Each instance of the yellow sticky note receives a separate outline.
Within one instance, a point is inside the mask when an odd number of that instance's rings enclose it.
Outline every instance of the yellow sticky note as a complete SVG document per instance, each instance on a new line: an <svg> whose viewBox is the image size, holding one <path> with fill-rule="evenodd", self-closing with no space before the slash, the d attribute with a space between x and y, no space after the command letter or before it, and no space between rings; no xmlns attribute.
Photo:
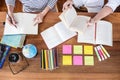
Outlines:
<svg viewBox="0 0 120 80"><path fill-rule="evenodd" d="M72 65L72 56L63 56L63 65Z"/></svg>
<svg viewBox="0 0 120 80"><path fill-rule="evenodd" d="M74 45L73 48L73 53L76 54L82 54L83 53L82 49L82 45Z"/></svg>
<svg viewBox="0 0 120 80"><path fill-rule="evenodd" d="M87 65L94 65L94 57L92 56L85 56L84 59L84 64Z"/></svg>
<svg viewBox="0 0 120 80"><path fill-rule="evenodd" d="M93 55L93 46L85 45L84 48L84 54L87 55L85 54L89 55Z"/></svg>

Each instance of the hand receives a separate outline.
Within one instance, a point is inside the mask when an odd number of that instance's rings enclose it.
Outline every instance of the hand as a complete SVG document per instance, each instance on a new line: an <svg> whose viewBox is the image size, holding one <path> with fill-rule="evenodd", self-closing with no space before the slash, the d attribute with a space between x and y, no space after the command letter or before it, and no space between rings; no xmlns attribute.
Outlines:
<svg viewBox="0 0 120 80"><path fill-rule="evenodd" d="M43 22L44 14L41 13L37 14L37 15L34 19L35 24L34 25L38 24Z"/></svg>
<svg viewBox="0 0 120 80"><path fill-rule="evenodd" d="M94 25L96 22L95 20L91 18L88 22L88 24L87 22L88 26Z"/></svg>
<svg viewBox="0 0 120 80"><path fill-rule="evenodd" d="M63 11L67 9L72 7L73 3L73 1L71 0L67 0L63 5L63 10L62 8Z"/></svg>
<svg viewBox="0 0 120 80"><path fill-rule="evenodd" d="M12 25L10 26L15 26L15 28L17 23L14 18L13 13L11 14L7 14L7 20L8 24Z"/></svg>

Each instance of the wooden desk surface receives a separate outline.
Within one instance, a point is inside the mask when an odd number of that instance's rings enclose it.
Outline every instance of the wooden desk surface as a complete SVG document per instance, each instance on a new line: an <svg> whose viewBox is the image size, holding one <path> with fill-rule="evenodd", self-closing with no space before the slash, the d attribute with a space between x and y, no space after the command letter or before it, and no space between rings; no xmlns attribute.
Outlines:
<svg viewBox="0 0 120 80"><path fill-rule="evenodd" d="M29 61L29 67L23 71L16 75L13 75L10 70L8 66L8 63L6 59L6 61L3 68L0 71L0 80L41 80L39 79L44 80L80 80L120 80L120 13L114 13L104 19L107 20L113 23L113 38L114 42L113 47L109 47L105 46L105 47L108 51L111 56L110 58L104 61L100 62L98 60L95 54L94 53L95 61L95 65L93 66L62 66L62 49L61 49L63 44L71 44L71 45L75 44L79 44L81 43L77 43L76 38L77 40L77 36L74 37L68 40L62 44L56 47L59 49L59 68L52 71L45 71L41 69L40 68L40 50L43 49L47 49L47 48L43 40L40 35L27 35L25 42L25 44L32 44L36 45L36 46L38 50L38 55L34 58L30 59L26 59ZM51 26L52 26L59 21L61 20L57 17L60 13L49 13L46 17L43 23L39 25L39 33L44 30ZM1 39L3 34L4 26L3 27L1 22L0 25L0 39ZM80 13L79 14L91 16L95 15L96 14ZM21 49L15 49L13 48L12 47L11 52L17 51L21 51ZM1 18L1 14L3 15L3 13L1 13L0 12L0 16ZM4 21L5 15L4 18L1 19Z"/></svg>

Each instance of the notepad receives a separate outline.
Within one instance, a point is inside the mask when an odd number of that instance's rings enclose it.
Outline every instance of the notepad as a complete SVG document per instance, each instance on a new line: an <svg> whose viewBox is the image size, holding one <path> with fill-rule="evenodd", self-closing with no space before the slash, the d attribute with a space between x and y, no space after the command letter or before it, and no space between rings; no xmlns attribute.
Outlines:
<svg viewBox="0 0 120 80"><path fill-rule="evenodd" d="M83 57L81 56L73 56L73 65L83 65Z"/></svg>
<svg viewBox="0 0 120 80"><path fill-rule="evenodd" d="M84 63L85 65L89 65L93 66L94 64L94 57L92 56L84 56Z"/></svg>
<svg viewBox="0 0 120 80"><path fill-rule="evenodd" d="M16 48L20 47L18 48L22 48L25 40L26 35L3 35L1 42L3 44L5 44L12 47Z"/></svg>
<svg viewBox="0 0 120 80"><path fill-rule="evenodd" d="M82 48L83 50L82 45L74 45L73 48L73 53L76 54L83 54Z"/></svg>
<svg viewBox="0 0 120 80"><path fill-rule="evenodd" d="M47 29L42 32L41 31L41 35L46 44L49 49L53 48L64 42L69 39L75 36L76 34L77 36L76 32L74 32L65 27L65 25L61 22L56 23L54 26L53 26Z"/></svg>
<svg viewBox="0 0 120 80"><path fill-rule="evenodd" d="M9 25L6 21L4 32L4 35L18 34L38 34L38 23L37 25L33 25L36 23L34 23L34 19L36 16L36 14L26 13L14 13L14 17L17 23L17 25L16 23L17 28L14 26Z"/></svg>
<svg viewBox="0 0 120 80"><path fill-rule="evenodd" d="M93 46L88 45L84 45L84 54L87 55L93 55Z"/></svg>
<svg viewBox="0 0 120 80"><path fill-rule="evenodd" d="M63 45L63 49L62 50L63 54L72 54L72 45Z"/></svg>
<svg viewBox="0 0 120 80"><path fill-rule="evenodd" d="M63 65L72 65L72 56L63 56L62 62L63 60L62 64L63 62Z"/></svg>

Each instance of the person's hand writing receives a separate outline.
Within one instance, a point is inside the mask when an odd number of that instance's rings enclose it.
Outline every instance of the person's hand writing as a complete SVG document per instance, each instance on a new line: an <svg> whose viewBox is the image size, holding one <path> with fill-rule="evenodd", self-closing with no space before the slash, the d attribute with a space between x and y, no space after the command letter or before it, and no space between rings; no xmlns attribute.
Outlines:
<svg viewBox="0 0 120 80"><path fill-rule="evenodd" d="M11 26L15 26L16 27L17 22L15 20L13 14L8 14L7 12L7 23L11 25Z"/></svg>
<svg viewBox="0 0 120 80"><path fill-rule="evenodd" d="M43 22L44 14L40 13L38 14L37 15L34 19L34 23L36 23L34 25L38 24Z"/></svg>
<svg viewBox="0 0 120 80"><path fill-rule="evenodd" d="M67 8L71 8L73 4L73 1L71 0L67 0L63 5L63 10L62 8L63 11L69 9Z"/></svg>

